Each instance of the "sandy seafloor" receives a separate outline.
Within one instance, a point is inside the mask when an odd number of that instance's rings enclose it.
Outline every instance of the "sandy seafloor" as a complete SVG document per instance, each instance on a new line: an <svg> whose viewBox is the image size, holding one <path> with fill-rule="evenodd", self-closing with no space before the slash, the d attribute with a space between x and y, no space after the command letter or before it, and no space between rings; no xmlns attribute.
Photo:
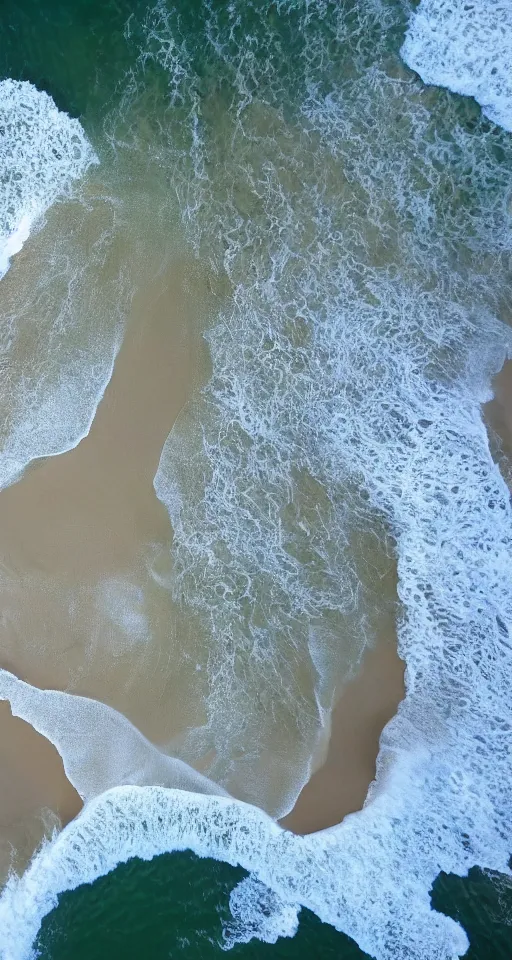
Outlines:
<svg viewBox="0 0 512 960"><path fill-rule="evenodd" d="M42 957L213 956L225 948L251 956L358 956L358 947L381 960L448 960L465 952L468 931L475 957L507 957L510 892L510 560L511 352L511 119L502 36L512 25L505 3L487 20L478 5L456 10L423 0L418 10L396 1L216 3L8 3L0 36L1 273L0 572L0 875L9 878L0 901L0 958L26 960L39 929ZM481 26L494 43L495 70L476 51ZM421 82L473 96L483 105Z"/></svg>

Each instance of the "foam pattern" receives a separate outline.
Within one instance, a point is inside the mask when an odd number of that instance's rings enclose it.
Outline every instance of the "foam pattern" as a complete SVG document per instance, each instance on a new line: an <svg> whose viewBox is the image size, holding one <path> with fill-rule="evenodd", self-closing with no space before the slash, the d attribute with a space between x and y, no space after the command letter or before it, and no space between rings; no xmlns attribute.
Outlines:
<svg viewBox="0 0 512 960"><path fill-rule="evenodd" d="M425 83L443 86L456 93L476 98L487 118L512 132L512 5L509 0L422 0L413 12L401 52L404 61L419 74Z"/></svg>
<svg viewBox="0 0 512 960"><path fill-rule="evenodd" d="M134 856L149 859L160 853L187 849L246 868L254 876L233 891L231 901L235 914L232 928L226 930L227 945L247 941L250 930L256 935L263 930L265 941L274 942L277 935L291 935L296 926L298 909L301 904L355 938L363 949L376 957L415 957L430 960L453 957L465 951L468 939L453 920L430 910L428 892L417 879L415 888L401 886L401 861L394 860L395 874L388 873L390 858L404 856L404 849L390 830L390 804L399 800L398 817L407 807L400 786L390 784L388 793L336 828L303 839L285 831L259 809L227 798L202 796L154 787L118 787L89 802L81 815L41 850L21 879L11 877L0 902L0 948L3 960L25 960L36 955L31 948L42 918L57 904L58 893L91 881ZM388 903L387 925L382 924L382 903ZM420 774L424 758L417 757L414 774ZM426 947L421 954L417 949L419 941ZM262 922L262 903L268 916ZM240 932L240 910L245 924ZM419 865L424 866L425 849Z"/></svg>
<svg viewBox="0 0 512 960"><path fill-rule="evenodd" d="M17 480L30 460L72 449L88 432L99 402L110 379L120 340L120 329L126 305L126 278L101 276L109 259L113 233L112 200L97 190L97 202L85 201L75 183L99 162L79 122L57 109L51 97L27 82L5 80L0 82L0 164L3 170L0 186L0 277L6 273L10 258L46 216L47 228L32 238L31 256L23 258L2 284L0 343L0 447L0 489ZM98 236L91 225L100 207L103 222ZM70 201L61 212L54 203L61 196ZM82 254L85 241L89 255Z"/></svg>
<svg viewBox="0 0 512 960"><path fill-rule="evenodd" d="M18 252L28 236L32 226L59 197L68 193L73 181L83 176L90 165L98 161L79 121L58 110L52 98L43 91L39 91L28 81L0 80L0 165L3 171L0 186L0 279L8 269L11 256Z"/></svg>
<svg viewBox="0 0 512 960"><path fill-rule="evenodd" d="M89 802L79 818L38 854L22 880L11 879L0 903L0 928L6 960L26 960L42 916L55 905L58 893L105 873L122 860L183 848L243 865L255 877L232 895L234 921L226 942L292 933L300 904L353 937L366 952L380 960L452 960L466 951L468 938L454 921L431 910L429 892L439 870L463 874L475 864L507 873L512 812L510 736L512 722L506 683L512 667L510 561L512 522L509 492L490 453L480 405L491 396L490 380L512 350L511 330L505 325L510 295L509 138L472 115L465 103L427 89L404 69L398 56L404 23L390 3L239 2L228 5L157 5L145 25L147 41L140 58L141 85L155 72L168 78L168 130L161 124L158 158L166 157L192 244L230 290L208 335L213 378L170 434L154 485L175 527L173 587L177 599L201 618L210 635L206 737L218 756L212 775L225 783L238 745L256 785L257 758L287 724L299 745L290 766L303 765L282 803L296 792L330 696L323 680L344 661L356 663L368 634L363 607L371 560L359 546L371 531L393 545L398 569L398 650L407 663L406 698L382 735L376 776L363 810L329 830L304 838L293 837L254 807L236 801L150 787L119 787ZM268 926L261 917L264 898L271 906ZM314 690L299 681L309 668Z"/></svg>
<svg viewBox="0 0 512 960"><path fill-rule="evenodd" d="M358 556L353 544L376 520L364 501L375 470L398 469L400 446L439 378L451 378L464 367L479 326L489 332L489 371L506 349L492 317L506 280L506 250L510 248L510 218L503 214L507 179L495 152L500 136L473 136L453 113L439 122L451 126L442 142L420 86L395 62L390 72L388 32L397 28L389 9L369 4L351 18L328 4L280 4L278 25L257 27L251 18L260 7L251 3L245 17L237 6L225 21L215 5L204 4L205 34L200 53L228 80L227 106L206 93L198 110L192 41L161 3L148 26L149 55L167 71L168 37L182 56L179 93L191 114L188 152L174 152L174 180L193 242L215 271L225 271L231 283L231 302L207 336L215 373L201 400L177 423L163 451L154 487L169 511L174 529L174 587L177 598L201 611L211 639L206 667L211 680L208 732L218 760L210 775L223 779L236 746L245 748L249 771L256 743L267 744L277 728L301 731L303 753L293 754L296 770L309 752L329 699L309 647L320 622L325 655L339 672L342 649L353 665L371 634L364 620L367 558ZM281 71L280 43L294 34L295 71L290 79ZM344 42L351 49L351 72L346 78L332 53ZM309 656L316 674L316 702L300 682ZM179 102L175 66L168 79L171 103ZM253 36L250 53L243 48L244 30ZM396 535L391 511L378 509ZM225 157L225 137L231 138L229 164ZM301 784L297 776L283 807ZM486 272L492 259L495 278Z"/></svg>
<svg viewBox="0 0 512 960"><path fill-rule="evenodd" d="M134 784L157 784L215 794L225 794L223 790L180 760L167 756L145 738L124 716L105 704L92 699L59 691L41 690L17 678L6 670L0 670L0 699L8 699L13 714L22 718L55 745L63 760L66 775L82 798L88 800L115 786L125 783Z"/></svg>
<svg viewBox="0 0 512 960"><path fill-rule="evenodd" d="M215 94L195 109L194 52L167 9L160 3L149 33L154 59L163 66L168 33L186 53L180 89L194 116L188 167L182 163L183 206L195 247L231 280L232 300L208 335L214 373L200 403L176 426L165 446L154 485L174 524L175 593L206 616L212 640L210 724L220 755L230 736L268 739L283 703L307 739L315 722L293 684L295 658L303 663L306 634L323 619L323 645L332 648L328 617L340 647L364 581L354 544L379 516L394 540L399 576L399 650L407 665L407 697L382 737L377 782L362 818L349 818L329 850L330 870L343 878L331 902L339 905L318 914L353 935L364 949L379 958L452 957L463 951L465 938L429 910L428 891L439 869L463 873L473 862L507 871L507 821L511 816L509 735L511 720L504 683L510 669L509 494L490 453L479 405L490 396L490 380L511 350L511 334L501 321L510 284L507 266L512 237L502 150L511 155L505 134L466 122L465 105L432 96L390 55L390 35L399 42L401 23L388 4L338 5L327 3L277 5L273 23L257 28L251 17L262 5L232 6L225 18L212 3L202 7L207 23L201 51L228 84L229 161ZM292 77L282 70L281 42L289 45L295 43ZM302 494L303 478L312 478L316 511ZM253 715L248 692L256 689L266 708ZM176 100L176 70L172 71L170 96ZM354 618L355 630L364 635L364 619ZM196 196L189 200L192 168Z"/></svg>

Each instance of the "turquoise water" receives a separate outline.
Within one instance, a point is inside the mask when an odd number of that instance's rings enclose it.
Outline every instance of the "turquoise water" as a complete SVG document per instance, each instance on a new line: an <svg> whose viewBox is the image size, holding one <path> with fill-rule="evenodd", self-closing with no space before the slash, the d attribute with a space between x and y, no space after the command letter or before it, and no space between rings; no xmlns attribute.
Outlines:
<svg viewBox="0 0 512 960"><path fill-rule="evenodd" d="M245 873L222 863L183 853L162 856L148 863L132 860L92 885L63 895L58 908L45 919L37 944L42 960L112 960L117 957L136 960L144 955L153 960L175 957L208 960L225 955L223 932L232 921L229 909L229 894ZM468 931L471 944L467 960L507 960L512 952L512 892L475 869L466 880L441 874L434 887L433 901L437 908L460 920ZM305 909L301 914L299 929L293 939L281 939L275 945L255 941L233 947L228 956L248 960L301 960L307 956L359 960L367 956L351 940L320 921Z"/></svg>
<svg viewBox="0 0 512 960"><path fill-rule="evenodd" d="M45 957L209 956L273 923L291 933L298 904L309 905L330 924L303 908L295 938L234 944L235 954L356 957L362 952L333 926L344 928L385 959L454 957L465 945L461 931L428 911L430 886L441 870L464 873L476 863L505 871L510 850L508 664L510 509L507 492L491 458L479 411L493 375L510 352L510 137L482 116L475 102L420 84L398 56L410 8L397 0L262 2L5 2L0 27L0 77L28 81L52 96L58 108L79 119L100 160L79 196L83 237L74 249L75 229L47 257L48 270L86 258L81 304L95 275L101 311L79 313L74 331L61 321L55 368L45 380L50 394L64 360L80 355L73 393L79 403L92 366L116 346L115 306L122 314L148 262L173 244L201 261L213 290L206 332L213 377L169 434L155 479L155 492L167 508L175 533L172 560L172 597L198 628L184 699L201 698L202 715L179 744L184 761L207 756L212 779L275 814L288 810L299 788L338 680L353 671L388 607L397 611L399 648L408 665L408 698L383 736L379 787L363 814L319 841L295 842L237 804L229 809L148 788L92 808L35 862L34 872L3 900L4 915L21 944L61 894L58 908L44 918L38 946ZM434 906L465 926L474 958L506 957L510 951L510 887L476 873L464 880L442 875L435 885ZM110 869L137 850L157 852L182 845L248 866L273 893L242 885L242 923L233 930L228 896L244 876L240 868L178 852L150 861L131 860L89 886L61 893ZM397 568L399 597L383 596L382 580ZM88 234L90 209L99 215L96 233ZM33 241L45 248L45 229ZM107 230L100 218L112 210Z"/></svg>

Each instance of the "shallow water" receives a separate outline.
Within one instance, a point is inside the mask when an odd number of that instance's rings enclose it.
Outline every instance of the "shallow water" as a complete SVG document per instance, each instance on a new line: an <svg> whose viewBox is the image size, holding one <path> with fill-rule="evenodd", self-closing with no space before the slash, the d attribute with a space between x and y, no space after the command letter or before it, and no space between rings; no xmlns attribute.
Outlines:
<svg viewBox="0 0 512 960"><path fill-rule="evenodd" d="M180 3L34 4L8 4L0 40L0 74L36 84L80 122L100 163L71 180L56 206L45 193L37 212L47 209L1 283L0 297L5 320L7 470L3 497L5 544L1 585L5 636L2 666L27 681L67 693L42 695L2 673L0 693L60 748L68 775L87 801L120 783L142 785L90 805L1 902L5 956L22 957L56 895L136 854L147 856L183 846L242 865L274 891L263 939L294 930L298 904L310 908L379 957L446 957L464 950L462 931L429 909L429 888L440 870L463 873L474 864L506 871L510 820L507 683L508 662L510 506L506 487L491 457L479 408L512 344L509 330L511 137L482 117L475 103L420 83L399 58L410 8L399 2ZM173 781L179 758L237 797L280 817L291 808L321 747L334 698L381 635L391 613L396 617L400 653L407 663L407 698L382 737L377 784L363 813L320 839L296 840L246 808L150 788L198 785L197 774ZM242 940L261 918L257 888L241 887ZM67 450L55 460L25 464Z"/></svg>

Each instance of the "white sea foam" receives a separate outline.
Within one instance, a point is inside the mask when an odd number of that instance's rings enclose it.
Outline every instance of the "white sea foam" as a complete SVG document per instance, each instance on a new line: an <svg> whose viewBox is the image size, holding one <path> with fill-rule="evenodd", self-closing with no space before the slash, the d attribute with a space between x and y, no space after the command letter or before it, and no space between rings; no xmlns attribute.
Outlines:
<svg viewBox="0 0 512 960"><path fill-rule="evenodd" d="M512 3L508 0L422 0L412 13L401 55L410 68L416 71L425 83L446 87L457 93L475 98L488 118L512 132Z"/></svg>
<svg viewBox="0 0 512 960"><path fill-rule="evenodd" d="M118 322L123 313L122 281L115 284L114 302L108 303L109 287L104 281L95 305L91 296L104 263L110 239L108 229L91 245L86 263L79 247L82 225L75 209L71 224L61 222L62 236L45 233L47 243L37 243L37 257L3 283L1 293L0 363L3 373L0 388L0 445L0 488L14 482L32 459L69 450L87 434L99 402L110 379L120 339ZM52 98L29 83L7 79L0 84L0 278L7 272L11 257L20 250L29 235L59 197L71 197L73 184L98 160L79 121L58 110ZM101 330L93 330L95 309L107 313L101 319ZM104 203L106 219L111 204Z"/></svg>
<svg viewBox="0 0 512 960"><path fill-rule="evenodd" d="M395 541L401 606L398 650L407 663L407 697L382 736L377 781L365 810L337 829L307 841L298 864L278 854L286 879L280 884L254 866L257 877L291 902L297 899L355 938L363 949L382 960L450 958L464 951L467 942L458 927L430 911L429 890L439 870L463 874L473 863L507 871L512 769L507 742L512 726L505 681L511 670L509 633L512 617L509 571L512 523L508 491L490 454L479 405L490 396L490 379L512 350L510 331L494 316L509 289L508 258L512 243L507 180L499 152L508 150L504 134L470 130L459 121L454 100L448 104L449 119L432 114L422 86L391 63L381 4L361 5L356 23L331 4L280 5L279 15L294 17L295 69L289 86L279 69L281 36L262 29L262 70L258 73L255 35L249 53L244 47L241 5L232 6L229 28L211 5L207 33L211 59L230 63L233 100L229 167L214 122L204 105L193 128L193 169L202 155L205 175L196 178L191 227L197 248L228 274L234 291L230 305L208 336L214 370L196 431L191 417L178 424L164 448L155 486L173 521L176 590L206 616L213 640L211 726L229 734L240 714L255 737L264 725L242 705L242 690L268 688L266 720L272 722L273 691L293 714L294 685L277 683L301 650L301 631L327 611L339 611L338 638L357 592L351 525L364 535L368 509L382 517ZM328 519L302 508L299 475L315 478L317 501L330 504ZM168 15L152 23L151 46L159 63L164 37L177 26ZM222 690L230 682L232 721L224 716ZM352 65L345 71L331 54L341 44ZM289 123L282 122L280 104L287 104ZM247 606L258 611L255 624L246 615ZM323 892L313 904L311 887Z"/></svg>
<svg viewBox="0 0 512 960"><path fill-rule="evenodd" d="M0 80L0 165L2 172L0 183L0 279L9 267L10 258L20 250L27 238L34 223L59 197L68 191L73 181L82 176L90 165L99 162L79 122L58 110L52 98L46 93L38 90L28 81Z"/></svg>
<svg viewBox="0 0 512 960"><path fill-rule="evenodd" d="M146 640L150 632L150 625L144 607L144 591L141 587L121 579L109 578L100 583L97 593L97 604L103 615L111 619L125 639L125 643L142 642Z"/></svg>
<svg viewBox="0 0 512 960"><path fill-rule="evenodd" d="M376 779L363 810L337 827L306 838L293 837L255 808L236 801L150 787L119 787L91 801L79 818L37 856L24 878L11 880L0 903L5 960L26 960L42 916L55 905L58 892L92 880L128 858L184 848L244 866L256 877L231 895L235 921L226 942L293 933L300 904L353 937L366 952L382 960L451 960L467 949L467 938L456 922L431 910L429 891L440 870L462 874L475 864L507 872L512 811L510 737L512 718L506 686L511 667L511 509L508 491L490 454L481 412L493 376L512 349L510 332L497 317L506 300L511 231L503 133L465 127L451 102L443 119L431 113L422 86L391 59L379 4L357 5L347 18L345 5L277 2L266 17L245 24L246 2L210 11L198 45L212 72L224 65L231 85L230 119L214 96L198 107L192 55L172 10L158 4L143 62L170 69L170 102L185 105L178 133L190 132L190 151L164 143L193 243L232 284L232 300L208 336L214 369L197 424L187 414L166 443L154 485L174 521L174 591L203 616L211 633L209 731L219 750L270 735L279 708L301 718L305 747L329 691L319 688L307 703L294 682L294 667L308 662L310 634L327 611L348 620L358 600L357 563L351 563L354 541L376 515L394 539L399 578L399 651L407 664L407 696L382 735ZM315 637L312 671L320 684L336 659L331 631ZM296 50L283 73L282 39L287 17ZM267 924L262 918L262 896L271 906ZM341 42L351 63L335 55ZM275 15L282 33L271 33Z"/></svg>
<svg viewBox="0 0 512 960"><path fill-rule="evenodd" d="M80 349L74 353L71 335L66 345L68 357L54 356L48 343L48 354L43 355L43 364L46 359L50 368L61 360L62 366L56 377L50 376L46 382L47 371L38 379L39 357L30 378L24 379L22 370L13 376L14 370L5 384L6 390L10 390L10 399L15 401L2 441L0 460L0 490L18 480L29 463L37 458L64 453L74 447L89 433L98 406L110 381L121 340L121 331L107 330L84 357ZM11 342L8 337L5 351L0 349L0 357L8 367ZM58 338L61 331L57 322L54 327ZM68 302L64 306L69 310L73 305ZM15 382L14 388L10 388L11 379ZM82 364L89 364L84 372Z"/></svg>
<svg viewBox="0 0 512 960"><path fill-rule="evenodd" d="M395 766L395 781L359 815L349 817L340 827L301 839L281 829L260 810L229 798L208 797L154 787L119 787L88 803L82 814L53 841L42 849L21 879L11 877L0 901L0 948L3 960L28 960L43 916L56 906L59 893L95 879L134 856L149 859L160 853L185 849L244 867L257 878L233 893L234 923L226 931L228 946L264 929L264 939L273 943L277 936L294 934L298 907L306 906L323 919L350 934L371 955L388 958L413 957L423 960L442 960L465 952L467 937L454 921L430 910L428 891L421 879L402 887L402 858L420 856L418 871L429 861L428 850L417 845L409 852L403 845L405 837L397 837L392 828L392 806L397 803L396 816L407 816L407 800L397 779L399 771ZM419 755L410 774L420 779L424 757ZM428 864L432 880L438 867L434 860ZM262 897L269 915L262 921ZM425 948L419 954L418 942Z"/></svg>
<svg viewBox="0 0 512 960"><path fill-rule="evenodd" d="M0 699L8 700L13 714L22 718L55 745L62 758L67 777L84 800L88 800L119 784L154 784L222 795L226 792L178 759L166 755L151 743L122 715L112 708L96 700L59 691L41 690L20 680L6 670L0 670Z"/></svg>

